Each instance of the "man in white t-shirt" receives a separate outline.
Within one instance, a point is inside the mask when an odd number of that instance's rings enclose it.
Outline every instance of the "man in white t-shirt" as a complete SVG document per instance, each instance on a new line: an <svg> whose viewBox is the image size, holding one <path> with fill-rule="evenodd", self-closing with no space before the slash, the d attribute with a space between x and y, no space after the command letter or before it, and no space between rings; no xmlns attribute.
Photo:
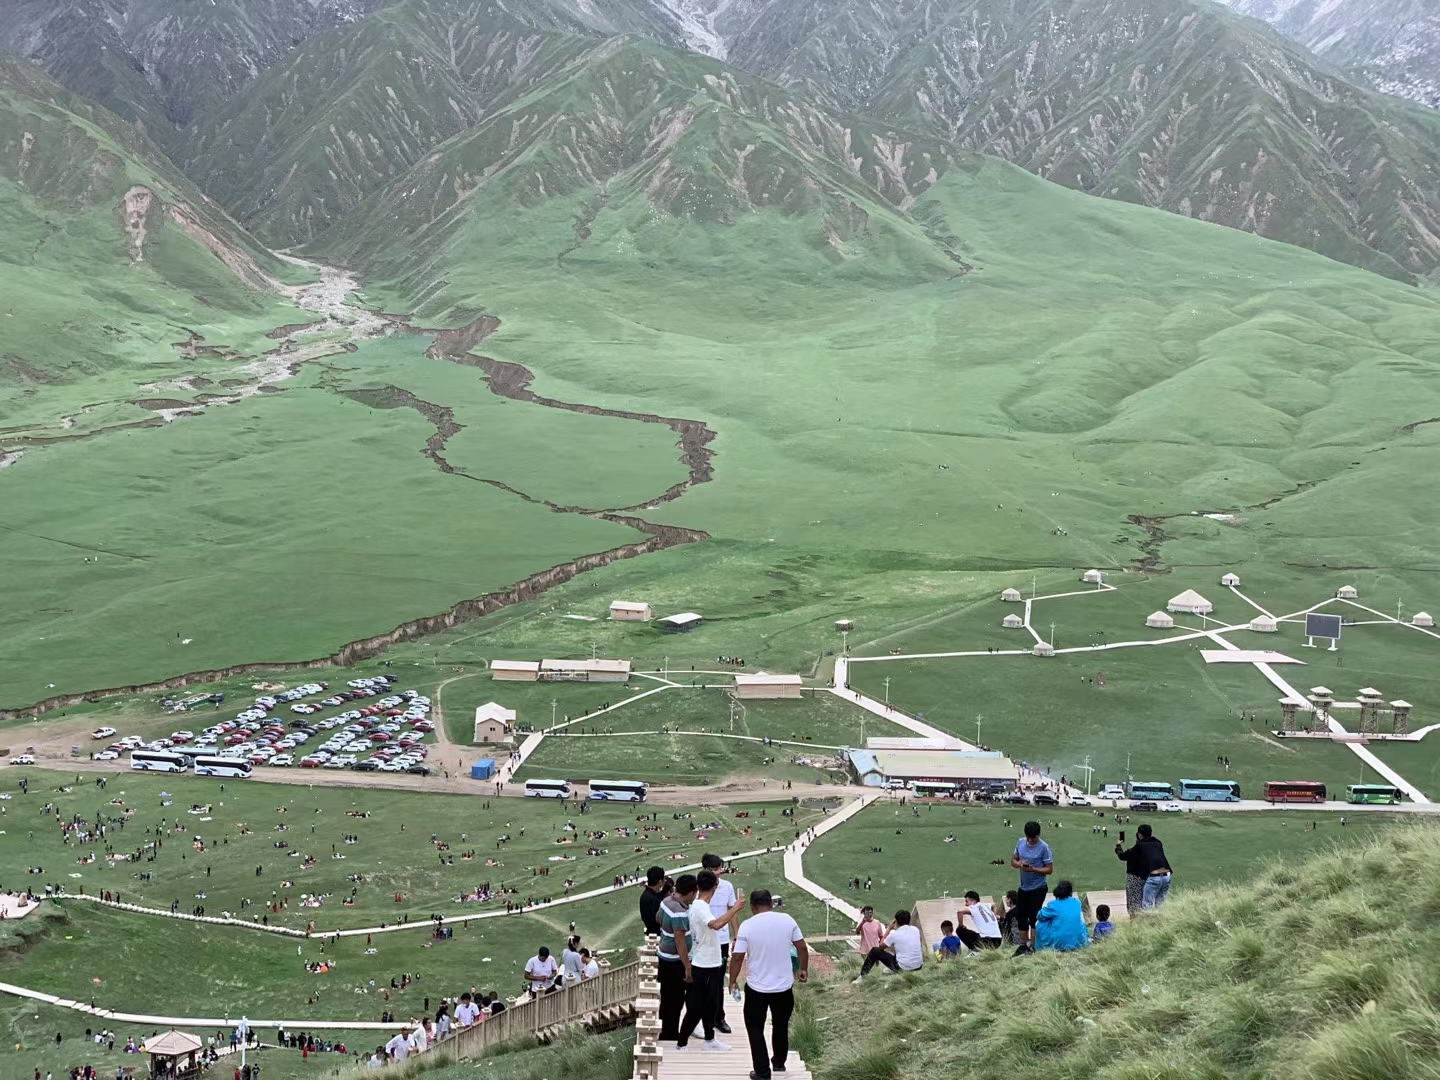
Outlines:
<svg viewBox="0 0 1440 1080"><path fill-rule="evenodd" d="M887 929L884 944L872 948L865 958L860 974L853 982L858 986L862 981L864 976L878 963L893 972L919 970L923 962L923 947L919 929L911 924L909 911L897 911L894 919Z"/></svg>
<svg viewBox="0 0 1440 1080"><path fill-rule="evenodd" d="M715 853L707 853L702 856L702 867L715 873L719 881L717 888L710 901L712 916L717 917L736 904L736 894L733 884L722 874L724 859ZM722 953L722 963L728 967L732 934L738 929L739 921L737 916L719 930L718 935ZM724 1007L725 995L722 988L717 997L716 1029L723 1034L730 1034L732 1029L726 1020Z"/></svg>
<svg viewBox="0 0 1440 1080"><path fill-rule="evenodd" d="M473 1002L470 994L466 992L461 995L460 1003L456 1007L454 1011L454 1022L460 1028L465 1028L474 1025L480 1012Z"/></svg>
<svg viewBox="0 0 1440 1080"><path fill-rule="evenodd" d="M410 1030L407 1024L387 1043L385 1048L392 1061L403 1062L408 1056L411 1050L409 1039Z"/></svg>
<svg viewBox="0 0 1440 1080"><path fill-rule="evenodd" d="M428 1036L422 1025L417 1024L412 1020L413 1027L409 1039L411 1053L423 1053L428 1047L429 1041Z"/></svg>
<svg viewBox="0 0 1440 1080"><path fill-rule="evenodd" d="M541 946L535 957L530 958L525 965L524 976L527 986L534 995L543 992L547 993L557 989L556 976L559 969L555 959L551 957L547 947Z"/></svg>
<svg viewBox="0 0 1440 1080"><path fill-rule="evenodd" d="M749 899L752 917L741 924L735 939L729 966L729 985L732 993L736 992L742 967L747 969L743 1012L752 1058L754 1080L770 1080L773 1068L785 1069L789 1051L789 1023L794 1006L793 983L808 981L808 947L798 926L790 916L774 911L772 897L768 890L758 889L751 892ZM764 1031L767 1012L772 1022L772 1046L767 1048ZM792 969L791 950L793 945L796 961Z"/></svg>
<svg viewBox="0 0 1440 1080"><path fill-rule="evenodd" d="M713 898L720 880L714 871L702 869L696 878L697 890L688 913L688 921L693 941L688 951L691 969L691 979L687 991L686 1009L679 1029L676 1051L687 1050L688 1039L699 1025L703 1028L704 1039L703 1050L713 1052L729 1052L730 1046L716 1038L716 998L724 995L724 960L718 932L737 917L742 905L738 902L717 914L713 912Z"/></svg>
<svg viewBox="0 0 1440 1080"><path fill-rule="evenodd" d="M581 948L580 953L582 964L581 972L582 980L588 980L598 978L600 974L600 966L588 948Z"/></svg>
<svg viewBox="0 0 1440 1080"><path fill-rule="evenodd" d="M957 912L957 934L969 952L975 952L982 948L997 948L1001 945L1002 935L998 919L991 904L982 900L977 891L967 891L964 899L965 907ZM963 921L968 918L974 927L966 927Z"/></svg>

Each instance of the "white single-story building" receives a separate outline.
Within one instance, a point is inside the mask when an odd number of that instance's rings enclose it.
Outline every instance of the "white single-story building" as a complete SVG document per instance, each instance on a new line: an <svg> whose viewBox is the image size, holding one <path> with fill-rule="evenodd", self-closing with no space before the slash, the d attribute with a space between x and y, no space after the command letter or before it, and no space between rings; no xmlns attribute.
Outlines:
<svg viewBox="0 0 1440 1080"><path fill-rule="evenodd" d="M1411 620L1412 624L1419 627L1433 627L1434 623L1433 617L1427 612L1422 611L1414 614Z"/></svg>
<svg viewBox="0 0 1440 1080"><path fill-rule="evenodd" d="M1023 597L1019 590L1012 588L1007 588L1001 592L1001 600L1005 602L1023 602Z"/></svg>
<svg viewBox="0 0 1440 1080"><path fill-rule="evenodd" d="M1044 657L1052 657L1056 655L1056 650L1052 645L1046 642L1039 642L1032 649L1033 655Z"/></svg>
<svg viewBox="0 0 1440 1080"><path fill-rule="evenodd" d="M1101 584L1103 581L1103 573L1097 569L1091 569L1084 572L1081 580L1086 583Z"/></svg>
<svg viewBox="0 0 1440 1080"><path fill-rule="evenodd" d="M1018 782L1018 770L1012 760L997 752L940 750L866 750L849 750L848 757L860 783L872 787L882 786L888 781L897 780L922 784L929 782L941 788L1013 786Z"/></svg>
<svg viewBox="0 0 1440 1080"><path fill-rule="evenodd" d="M1335 594L1337 598L1344 599L1354 599L1358 598L1358 592L1354 586L1348 585L1339 587Z"/></svg>
<svg viewBox="0 0 1440 1080"><path fill-rule="evenodd" d="M515 710L506 708L494 702L489 702L475 709L473 743L477 745L499 743L508 743L513 741L516 716Z"/></svg>
<svg viewBox="0 0 1440 1080"><path fill-rule="evenodd" d="M866 739L865 748L871 750L968 750L967 745L960 739L951 737L931 738L916 736L901 737L895 736L871 736Z"/></svg>
<svg viewBox="0 0 1440 1080"><path fill-rule="evenodd" d="M1265 615L1259 615L1251 620L1249 627L1252 631L1266 633L1274 633L1278 631L1277 621L1273 617Z"/></svg>
<svg viewBox="0 0 1440 1080"><path fill-rule="evenodd" d="M1219 582L1226 587L1238 587L1240 584L1240 577L1236 574L1231 572L1223 574Z"/></svg>
<svg viewBox="0 0 1440 1080"><path fill-rule="evenodd" d="M603 659L558 660L547 659L541 661L539 667L539 680L546 681L616 682L627 682L631 672L631 662L627 660Z"/></svg>
<svg viewBox="0 0 1440 1080"><path fill-rule="evenodd" d="M1002 626L1006 628L1024 628L1024 620L1020 615L1012 613L1005 616L1002 620Z"/></svg>
<svg viewBox="0 0 1440 1080"><path fill-rule="evenodd" d="M797 674L772 674L762 672L754 674L735 675L736 697L742 699L799 699L802 695L802 677Z"/></svg>
<svg viewBox="0 0 1440 1080"><path fill-rule="evenodd" d="M1187 590L1170 599L1167 605L1168 611L1190 614L1207 614L1213 611L1213 605L1205 598L1194 590Z"/></svg>
<svg viewBox="0 0 1440 1080"><path fill-rule="evenodd" d="M1154 628L1173 628L1175 625L1173 617L1165 611L1156 611L1147 617L1146 623L1147 627Z"/></svg>
<svg viewBox="0 0 1440 1080"><path fill-rule="evenodd" d="M660 620L661 631L669 633L689 631L699 625L704 619L699 613L687 612L666 617Z"/></svg>
<svg viewBox="0 0 1440 1080"><path fill-rule="evenodd" d="M648 603L623 601L618 600L611 603L609 609L610 619L617 621L640 621L649 622L653 617L652 609Z"/></svg>
<svg viewBox="0 0 1440 1080"><path fill-rule="evenodd" d="M540 662L522 661L496 660L489 663L489 670L493 679L505 681L535 681L539 680Z"/></svg>

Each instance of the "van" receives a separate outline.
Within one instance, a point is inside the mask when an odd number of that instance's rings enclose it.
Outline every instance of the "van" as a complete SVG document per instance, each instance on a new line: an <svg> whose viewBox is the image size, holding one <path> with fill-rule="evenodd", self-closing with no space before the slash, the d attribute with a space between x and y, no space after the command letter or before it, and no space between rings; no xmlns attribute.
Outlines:
<svg viewBox="0 0 1440 1080"><path fill-rule="evenodd" d="M1126 798L1126 793L1123 785L1108 784L1101 787L1098 797L1102 799L1109 799L1116 800Z"/></svg>

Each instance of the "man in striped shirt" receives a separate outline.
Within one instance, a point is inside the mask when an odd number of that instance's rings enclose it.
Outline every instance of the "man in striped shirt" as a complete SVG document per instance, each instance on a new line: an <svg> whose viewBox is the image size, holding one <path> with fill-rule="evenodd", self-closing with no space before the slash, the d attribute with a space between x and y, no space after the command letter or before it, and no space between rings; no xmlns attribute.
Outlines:
<svg viewBox="0 0 1440 1080"><path fill-rule="evenodd" d="M689 908L697 893L697 878L691 874L684 874L675 881L673 892L661 902L659 913L660 934L657 949L661 1031L658 1037L661 1041L677 1041L688 985L692 980L690 950L694 942L690 932Z"/></svg>

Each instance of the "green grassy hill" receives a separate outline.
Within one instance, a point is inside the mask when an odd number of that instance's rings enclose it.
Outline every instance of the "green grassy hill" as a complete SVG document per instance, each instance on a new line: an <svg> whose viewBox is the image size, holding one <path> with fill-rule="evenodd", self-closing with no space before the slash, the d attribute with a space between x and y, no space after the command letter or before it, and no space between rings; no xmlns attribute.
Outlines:
<svg viewBox="0 0 1440 1080"><path fill-rule="evenodd" d="M798 1044L819 1080L915 1080L942 1075L992 1079L1212 1080L1285 1076L1305 1080L1421 1080L1439 1075L1440 983L1428 958L1435 941L1438 894L1427 871L1437 831L1427 826L1392 830L1363 843L1305 859L1280 858L1252 881L1199 889L1174 898L1159 916L1120 929L1114 939L1075 955L1043 954L1020 958L994 953L896 978L871 977L859 988L848 985L853 963L805 995Z"/></svg>

